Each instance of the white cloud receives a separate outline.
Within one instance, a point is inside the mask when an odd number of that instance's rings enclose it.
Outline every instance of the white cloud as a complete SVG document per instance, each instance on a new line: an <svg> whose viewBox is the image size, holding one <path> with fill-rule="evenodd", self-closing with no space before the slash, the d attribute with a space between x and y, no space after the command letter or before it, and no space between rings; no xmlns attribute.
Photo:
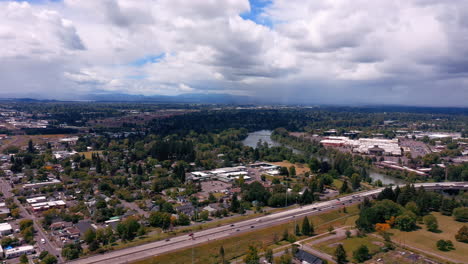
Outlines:
<svg viewBox="0 0 468 264"><path fill-rule="evenodd" d="M37 96L71 98L95 91L107 91L137 94L175 94L187 92L226 92L294 102L329 103L402 103L450 105L466 105L468 72L468 1L418 0L395 1L343 0L306 1L302 0L275 0L257 16L272 22L271 28L240 17L251 9L248 0L65 0L61 2L43 2L31 4L24 2L0 2L0 88L0 95ZM134 62L163 53L160 59L139 65ZM441 98L439 89L451 91Z"/></svg>

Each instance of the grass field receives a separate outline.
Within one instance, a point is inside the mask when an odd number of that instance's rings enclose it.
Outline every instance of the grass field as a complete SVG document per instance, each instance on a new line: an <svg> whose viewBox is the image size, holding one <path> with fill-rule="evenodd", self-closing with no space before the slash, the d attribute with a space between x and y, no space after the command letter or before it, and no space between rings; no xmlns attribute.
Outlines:
<svg viewBox="0 0 468 264"><path fill-rule="evenodd" d="M299 163L293 164L288 161L285 161L281 162L271 162L271 164L276 164L274 165L286 167L289 169L289 167L294 166L296 170L296 174L298 175L303 174L307 172L310 172L310 170L307 166L307 165Z"/></svg>
<svg viewBox="0 0 468 264"><path fill-rule="evenodd" d="M331 240L315 245L316 248L328 254L333 256L336 249L337 243L342 243L348 256L348 260L352 260L353 256L352 257L353 252L361 245L365 245L368 247L371 254L374 254L380 251L381 246L380 245L382 242L378 239L374 237L370 236L363 237L353 237L346 239L339 239Z"/></svg>
<svg viewBox="0 0 468 264"><path fill-rule="evenodd" d="M427 231L425 225L420 225L422 228L416 231L410 232L402 232L398 230L391 230L391 233L393 233L392 240L396 242L402 243L422 250L429 251L441 256L445 256L454 259L459 260L462 262L466 262L468 257L468 244L456 241L454 236L464 224L453 220L453 217L441 215L440 213L432 213L438 219L439 229L443 232L439 233L435 233ZM447 252L439 251L436 246L436 242L441 239L446 240L450 240L454 243L455 250Z"/></svg>
<svg viewBox="0 0 468 264"><path fill-rule="evenodd" d="M34 144L44 144L48 142L58 142L61 138L70 137L74 135L57 134L53 134L51 135L20 135L10 136L8 139L4 140L0 146L0 151L2 151L6 148L10 146L15 146L21 148L25 148L28 144L29 140L32 140Z"/></svg>
<svg viewBox="0 0 468 264"><path fill-rule="evenodd" d="M274 244L275 236L280 239L286 227L293 234L294 222L289 223L263 229L242 234L222 240L215 241L197 246L194 250L195 259L195 263L215 263L219 258L219 247L224 246L226 259L233 259L242 256L246 251L249 245L253 243L260 248L263 248ZM335 211L328 212L320 215L308 217L315 226L315 233L319 233L326 232L329 226L337 227L354 223L358 211L357 206L350 206L346 213ZM192 249L189 248L144 260L136 262L136 264L174 264L191 263L192 259ZM298 223L302 222L301 218ZM300 237L300 239L305 237Z"/></svg>

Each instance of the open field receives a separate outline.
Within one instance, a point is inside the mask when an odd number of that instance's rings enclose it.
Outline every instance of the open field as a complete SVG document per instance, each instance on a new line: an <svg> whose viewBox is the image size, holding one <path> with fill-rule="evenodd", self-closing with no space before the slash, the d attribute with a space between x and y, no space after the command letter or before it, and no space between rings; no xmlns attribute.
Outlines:
<svg viewBox="0 0 468 264"><path fill-rule="evenodd" d="M299 163L293 164L288 161L285 161L281 162L269 162L272 164L279 166L287 167L289 170L289 167L294 166L296 169L296 173L297 175L307 173L305 172L310 172L310 170L307 166L307 165Z"/></svg>
<svg viewBox="0 0 468 264"><path fill-rule="evenodd" d="M438 219L439 229L443 232L439 233L435 233L427 231L424 225L420 225L422 228L416 231L410 232L402 232L398 230L391 230L391 233L393 233L392 240L399 243L431 252L440 256L445 256L449 258L458 260L466 263L468 255L468 244L456 241L454 236L464 224L453 220L453 217L441 215L440 213L432 213ZM455 250L446 252L437 250L436 243L439 239L450 240L454 243Z"/></svg>
<svg viewBox="0 0 468 264"><path fill-rule="evenodd" d="M193 251L194 255L194 263L215 263L219 258L219 249L222 245L224 247L226 259L232 259L240 257L245 253L249 245L253 243L260 248L263 248L274 244L275 236L278 241L286 228L292 233L294 229L294 221L288 223L234 236L227 239L215 241L195 247ZM357 206L352 206L348 208L348 214L338 210L329 212L315 216L308 217L315 226L315 233L327 232L326 231L330 225L336 227L346 225L356 220ZM153 258L135 262L137 264L174 264L191 263L192 259L192 249L190 248L154 257ZM299 224L302 222L302 219L297 219ZM300 237L299 239L306 237Z"/></svg>
<svg viewBox="0 0 468 264"><path fill-rule="evenodd" d="M92 154L97 154L101 155L102 153L102 151L88 151L84 152L79 152L79 155L84 155L86 159L90 159L92 158Z"/></svg>
<svg viewBox="0 0 468 264"><path fill-rule="evenodd" d="M352 260L353 258L352 254L359 246L364 245L368 247L371 254L374 254L380 251L381 246L383 242L376 238L371 236L366 236L364 237L353 237L346 239L335 239L331 240L315 245L314 247L332 256L333 256L337 245L340 243L344 245L343 246L348 256L348 260Z"/></svg>
<svg viewBox="0 0 468 264"><path fill-rule="evenodd" d="M16 147L23 148L27 147L29 140L32 140L34 144L44 144L48 142L57 142L62 138L75 136L71 134L64 135L66 134L54 134L52 135L17 135L11 136L7 139L3 140L1 145L0 146L0 152L3 152L4 149L10 146L14 146Z"/></svg>

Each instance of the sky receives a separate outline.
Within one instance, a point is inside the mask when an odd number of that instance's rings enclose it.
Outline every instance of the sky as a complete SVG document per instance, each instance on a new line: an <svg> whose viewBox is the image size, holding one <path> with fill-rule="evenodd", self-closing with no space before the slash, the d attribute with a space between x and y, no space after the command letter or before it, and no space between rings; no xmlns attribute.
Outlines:
<svg viewBox="0 0 468 264"><path fill-rule="evenodd" d="M468 0L202 0L48 0L10 1L0 0L0 97L24 97L42 99L78 99L90 94L178 95L185 93L215 93L251 96L265 102L313 104L387 104L437 106L468 106Z"/></svg>

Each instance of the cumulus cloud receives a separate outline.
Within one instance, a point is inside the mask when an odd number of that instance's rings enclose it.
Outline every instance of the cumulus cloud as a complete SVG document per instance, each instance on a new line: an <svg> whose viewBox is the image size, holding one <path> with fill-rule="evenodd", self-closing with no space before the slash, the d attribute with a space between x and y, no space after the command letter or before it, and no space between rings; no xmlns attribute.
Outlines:
<svg viewBox="0 0 468 264"><path fill-rule="evenodd" d="M269 101L288 103L341 103L345 104L376 103L467 106L468 96L468 1L418 0L395 1L341 0L308 1L300 0L189 0L65 0L57 2L41 1L32 3L8 1L0 2L0 39L2 46L0 53L0 96L37 96L67 99L99 91L152 95L157 94L171 95L190 92L211 92L249 95Z"/></svg>

